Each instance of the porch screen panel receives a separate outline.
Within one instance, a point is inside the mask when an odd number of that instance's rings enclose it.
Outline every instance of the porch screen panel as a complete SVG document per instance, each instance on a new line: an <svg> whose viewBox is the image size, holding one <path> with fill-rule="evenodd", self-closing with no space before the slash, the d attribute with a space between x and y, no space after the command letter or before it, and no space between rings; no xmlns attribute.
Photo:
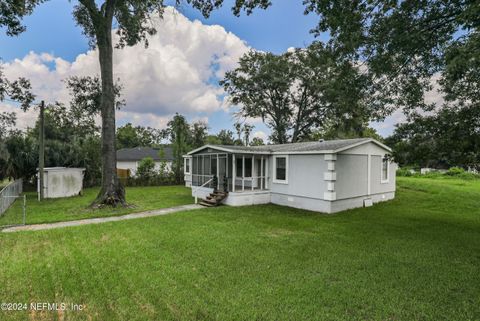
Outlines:
<svg viewBox="0 0 480 321"><path fill-rule="evenodd" d="M243 175L243 164L242 157L238 157L237 155L236 160L236 177L242 177Z"/></svg>
<svg viewBox="0 0 480 321"><path fill-rule="evenodd" d="M192 159L192 183L194 186L198 186L198 156L193 156Z"/></svg>
<svg viewBox="0 0 480 321"><path fill-rule="evenodd" d="M250 158L245 158L245 173L244 177L252 177L252 158L248 157Z"/></svg>
<svg viewBox="0 0 480 321"><path fill-rule="evenodd" d="M211 167L210 169L211 163L211 156L209 155L204 155L204 160L203 175L210 175L211 173Z"/></svg>
<svg viewBox="0 0 480 321"><path fill-rule="evenodd" d="M210 170L211 175L217 175L217 155L212 155L211 159Z"/></svg>

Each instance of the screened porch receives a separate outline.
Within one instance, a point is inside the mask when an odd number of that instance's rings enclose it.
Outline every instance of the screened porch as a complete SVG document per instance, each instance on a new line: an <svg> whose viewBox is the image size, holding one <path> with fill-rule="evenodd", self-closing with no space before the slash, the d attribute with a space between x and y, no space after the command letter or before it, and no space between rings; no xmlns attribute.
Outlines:
<svg viewBox="0 0 480 321"><path fill-rule="evenodd" d="M242 192L268 190L268 155L221 153L206 153L204 154L195 154L185 158L185 168L191 169L192 186L201 187L215 188L222 191L235 192Z"/></svg>

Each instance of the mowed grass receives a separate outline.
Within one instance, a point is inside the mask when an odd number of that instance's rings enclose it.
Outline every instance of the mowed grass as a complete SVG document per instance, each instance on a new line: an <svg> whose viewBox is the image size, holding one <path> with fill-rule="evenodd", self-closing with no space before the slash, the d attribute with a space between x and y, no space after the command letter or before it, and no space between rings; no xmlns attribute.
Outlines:
<svg viewBox="0 0 480 321"><path fill-rule="evenodd" d="M191 195L191 189L183 186L161 186L157 187L126 187L127 200L133 206L126 208L112 208L90 209L89 206L98 194L99 188L92 188L84 189L82 196L78 196L58 199L47 199L42 202L38 202L37 193L33 192L26 193L27 198L26 219L26 224L33 224L74 220L87 218L113 216L180 205L193 204L194 201ZM0 226L19 224L22 222L23 210L23 199L18 199L12 206L0 219Z"/></svg>
<svg viewBox="0 0 480 321"><path fill-rule="evenodd" d="M326 215L272 205L241 207L222 207L185 212L159 217L46 231L9 234L0 233L0 296L4 302L48 302L84 304L84 311L42 312L0 312L0 320L304 320L480 320L480 181L436 180L399 177L397 199L369 208L352 210L334 215Z"/></svg>

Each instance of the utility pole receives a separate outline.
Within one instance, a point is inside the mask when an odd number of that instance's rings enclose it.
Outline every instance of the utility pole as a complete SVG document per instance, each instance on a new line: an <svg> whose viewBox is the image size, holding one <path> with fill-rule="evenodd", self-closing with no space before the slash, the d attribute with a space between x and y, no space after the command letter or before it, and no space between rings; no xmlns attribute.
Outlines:
<svg viewBox="0 0 480 321"><path fill-rule="evenodd" d="M45 144L44 140L45 136L44 123L44 115L45 105L44 101L41 101L40 105L39 128L39 201L42 201L44 198L44 175L45 157L44 153L45 149Z"/></svg>

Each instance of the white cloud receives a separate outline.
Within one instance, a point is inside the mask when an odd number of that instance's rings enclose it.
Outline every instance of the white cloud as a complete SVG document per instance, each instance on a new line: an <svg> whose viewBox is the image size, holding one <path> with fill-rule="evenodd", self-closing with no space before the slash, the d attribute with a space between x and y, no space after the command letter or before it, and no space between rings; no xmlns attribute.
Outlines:
<svg viewBox="0 0 480 321"><path fill-rule="evenodd" d="M192 117L198 113L211 113L225 108L223 89L218 86L217 81L229 70L235 67L239 58L249 49L244 41L217 25L210 26L204 25L199 21L191 21L173 8L169 7L165 11L163 19L152 15L152 21L159 33L148 38L149 46L146 50L143 44L114 51L114 67L115 77L120 79L124 89L122 93L128 105L117 113L119 124L129 121L139 124L148 124L155 127L164 127L166 118L177 112ZM5 75L10 78L25 77L31 80L34 92L39 100L67 102L69 97L62 80L73 75L83 76L99 74L98 50L91 50L78 56L72 63L47 53L39 53L31 52L22 59L17 59L3 64Z"/></svg>
<svg viewBox="0 0 480 321"><path fill-rule="evenodd" d="M31 109L26 112L20 111L18 107L12 104L8 103L0 103L0 113L5 112L16 112L17 116L16 129L24 130L28 127L33 127L38 117L38 111L35 109Z"/></svg>
<svg viewBox="0 0 480 321"><path fill-rule="evenodd" d="M268 140L268 136L265 132L261 131L256 131L255 133L254 131L253 137L261 138L262 139L266 142Z"/></svg>

